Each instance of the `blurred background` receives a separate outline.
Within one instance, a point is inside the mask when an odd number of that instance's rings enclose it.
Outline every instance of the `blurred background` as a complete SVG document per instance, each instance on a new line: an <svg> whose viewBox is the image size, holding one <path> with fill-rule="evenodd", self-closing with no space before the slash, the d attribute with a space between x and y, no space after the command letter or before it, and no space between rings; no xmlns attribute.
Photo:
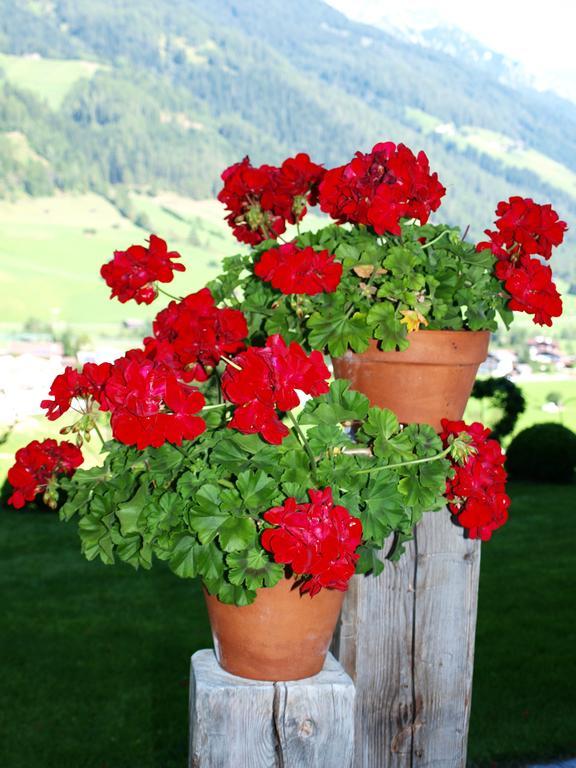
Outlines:
<svg viewBox="0 0 576 768"><path fill-rule="evenodd" d="M64 365L109 360L140 343L163 299L150 307L110 302L98 269L113 253L156 233L182 254L187 271L176 279L179 295L195 290L217 274L222 257L238 251L216 199L222 169L249 154L254 163L277 163L301 150L329 166L346 162L358 148L367 152L378 140L394 140L425 151L448 191L439 216L477 239L492 223L496 203L516 193L553 204L570 229L551 264L566 305L552 329L534 326L528 316L517 316L511 331L497 332L481 376L493 384L478 388L466 415L494 426L513 411L500 438L507 447L519 434L510 523L484 547L469 758L472 765L521 765L576 755L576 665L573 647L575 567L576 343L576 71L572 40L576 10L558 0L531 9L523 2L428 0L288 0L0 0L0 485L18 447L33 439L56 435L61 424L43 420L38 404ZM1 575L5 624L0 640L6 665L0 708L0 763L5 768L51 767L150 768L185 765L187 670L189 653L211 643L198 587L178 580L160 566L145 574L83 562L74 530L45 510L8 511L3 501L0 523Z"/></svg>

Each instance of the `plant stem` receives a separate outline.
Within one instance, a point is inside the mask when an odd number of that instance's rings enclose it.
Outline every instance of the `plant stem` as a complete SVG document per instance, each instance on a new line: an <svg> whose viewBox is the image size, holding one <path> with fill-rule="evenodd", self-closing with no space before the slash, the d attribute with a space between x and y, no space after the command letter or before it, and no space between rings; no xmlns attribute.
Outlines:
<svg viewBox="0 0 576 768"><path fill-rule="evenodd" d="M422 245L422 249L426 249L427 248L435 243L447 234L448 234L448 230L445 230L442 232L433 239L427 242Z"/></svg>
<svg viewBox="0 0 576 768"><path fill-rule="evenodd" d="M415 459L399 463L359 470L356 474L363 474L398 468L405 466L431 462L443 458L449 454L452 446L449 446L439 453L427 458Z"/></svg>
<svg viewBox="0 0 576 768"><path fill-rule="evenodd" d="M221 402L221 403L209 405L205 405L202 410L211 410L217 408L225 407L229 404L227 403Z"/></svg>
<svg viewBox="0 0 576 768"><path fill-rule="evenodd" d="M177 301L181 301L183 297L178 297L173 295L166 291L157 284L156 283L156 288L158 292L163 294L172 299Z"/></svg>
<svg viewBox="0 0 576 768"><path fill-rule="evenodd" d="M316 471L316 461L306 437L292 411L288 411L288 416L292 424L301 444L308 456L312 473L315 477Z"/></svg>
<svg viewBox="0 0 576 768"><path fill-rule="evenodd" d="M237 365L235 362L228 358L223 355L221 355L221 359L228 365L229 365L237 370L242 370L241 366Z"/></svg>
<svg viewBox="0 0 576 768"><path fill-rule="evenodd" d="M101 432L96 422L94 421L93 420L93 424L96 432L103 445L105 444L105 441Z"/></svg>

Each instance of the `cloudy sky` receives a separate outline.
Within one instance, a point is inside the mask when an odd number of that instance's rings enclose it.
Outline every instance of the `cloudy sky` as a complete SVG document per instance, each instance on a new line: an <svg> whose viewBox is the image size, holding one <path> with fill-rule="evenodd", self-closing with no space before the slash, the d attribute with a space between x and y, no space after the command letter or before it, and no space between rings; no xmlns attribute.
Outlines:
<svg viewBox="0 0 576 768"><path fill-rule="evenodd" d="M484 0L480 2L468 2L462 0L365 0L327 0L331 5L354 19L383 26L387 20L396 26L420 28L439 24L457 26L475 37L486 46L520 62L529 73L535 76L538 86L552 88L576 100L576 46L574 40L576 25L576 3L571 0L548 0L544 3L530 3L525 0Z"/></svg>

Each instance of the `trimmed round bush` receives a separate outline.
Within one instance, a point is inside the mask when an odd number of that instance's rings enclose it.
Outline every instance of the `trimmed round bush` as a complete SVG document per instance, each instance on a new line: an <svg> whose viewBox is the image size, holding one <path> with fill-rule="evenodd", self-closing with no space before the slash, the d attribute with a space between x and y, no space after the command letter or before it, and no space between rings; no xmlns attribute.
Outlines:
<svg viewBox="0 0 576 768"><path fill-rule="evenodd" d="M520 432L511 442L506 453L506 467L511 479L532 481L537 482L568 483L573 481L576 464L576 434L569 429L557 423L544 423L534 425Z"/></svg>

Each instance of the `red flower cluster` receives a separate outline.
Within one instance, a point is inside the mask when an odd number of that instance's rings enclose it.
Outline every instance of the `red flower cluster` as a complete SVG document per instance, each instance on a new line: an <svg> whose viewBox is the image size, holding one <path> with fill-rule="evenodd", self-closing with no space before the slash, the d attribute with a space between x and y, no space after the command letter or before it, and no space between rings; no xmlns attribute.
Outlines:
<svg viewBox="0 0 576 768"><path fill-rule="evenodd" d="M285 294L302 294L313 295L324 292L328 293L335 291L339 284L342 274L342 264L334 261L334 256L325 250L319 252L308 246L302 249L293 243L288 243L264 252L254 268L254 273L265 281L271 283L273 287Z"/></svg>
<svg viewBox="0 0 576 768"><path fill-rule="evenodd" d="M54 380L48 393L54 398L41 401L41 407L47 409L47 419L56 420L70 408L74 399L82 399L87 400L87 406L89 410L91 399L104 406L104 387L109 376L112 366L108 363L97 364L93 363L85 363L81 372L67 365L63 374L59 374Z"/></svg>
<svg viewBox="0 0 576 768"><path fill-rule="evenodd" d="M173 263L173 259L180 258L180 254L176 252L168 252L166 241L156 236L151 234L148 248L140 245L132 245L125 251L115 251L113 259L102 267L100 272L106 283L112 289L111 298L117 296L120 302L124 303L133 298L138 304L144 303L149 305L157 296L156 282L166 283L172 281L174 271L185 271L185 266L179 263Z"/></svg>
<svg viewBox="0 0 576 768"><path fill-rule="evenodd" d="M267 529L263 532L261 541L264 548L273 553L275 562L290 565L296 576L311 576L300 586L300 592L315 596L323 587L345 591L352 576L359 556L356 551L362 540L362 523L341 506L334 506L331 487L323 490L309 490L310 502L298 504L294 498L288 498L281 507L272 508L264 514L264 519L276 527Z"/></svg>
<svg viewBox="0 0 576 768"><path fill-rule="evenodd" d="M451 438L465 431L471 438L470 446L476 450L461 463L453 461L454 476L447 482L446 498L450 502L448 506L457 519L458 523L468 530L469 537L475 539L489 540L494 530L502 526L507 521L510 502L505 486L507 474L503 467L505 459L500 446L496 440L489 439L490 431L477 422L467 426L463 421L450 421L443 418L441 438L446 448Z"/></svg>
<svg viewBox="0 0 576 768"><path fill-rule="evenodd" d="M168 442L180 445L183 439L193 440L205 430L205 421L196 415L206 404L203 395L196 389L180 382L174 372L163 363L150 360L141 350L133 350L114 362L110 376L105 387L106 410L111 411L111 424L114 437L120 442L143 449L149 446L158 447Z"/></svg>
<svg viewBox="0 0 576 768"><path fill-rule="evenodd" d="M508 202L502 201L497 205L496 231L485 230L490 240L477 244L477 250L490 249L496 258L495 273L511 297L509 309L533 314L533 323L552 326L552 318L562 314L562 300L552 279L552 270L533 255L549 259L552 254L552 248L562 243L567 226L549 204L539 205L529 198L511 197Z"/></svg>
<svg viewBox="0 0 576 768"><path fill-rule="evenodd" d="M237 353L245 347L244 341L248 333L246 319L241 311L228 308L221 309L217 308L209 288L204 288L196 293L189 295L179 302L173 301L157 315L153 325L154 338L145 339L145 353L150 358L162 362L178 371L185 380L205 381L208 377L205 367L213 367L217 365L222 355L230 356Z"/></svg>
<svg viewBox="0 0 576 768"><path fill-rule="evenodd" d="M321 208L340 223L349 222L355 224L371 225L378 234L390 233L397 235L401 233L399 221L403 218L415 218L425 225L432 211L437 210L446 191L439 181L436 173L430 173L428 158L423 151L416 156L406 145L388 142L375 145L371 153L366 154L358 152L350 163L326 172L319 188L319 200Z"/></svg>
<svg viewBox="0 0 576 768"><path fill-rule="evenodd" d="M218 196L218 200L226 205L230 212L226 219L232 228L235 236L239 241L255 245L269 238L275 238L286 230L286 223L294 223L302 219L306 212L306 203L315 204L317 196L318 185L324 172L322 167L312 162L307 154L301 153L295 157L285 160L280 168L267 165L253 167L247 157L225 170L222 175L224 185Z"/></svg>
<svg viewBox="0 0 576 768"><path fill-rule="evenodd" d="M234 358L234 366L229 365L222 377L222 389L226 399L238 406L228 426L246 434L259 433L268 442L279 445L290 430L280 420L275 408L285 412L299 405L298 389L313 397L330 391L327 382L330 374L319 351L313 351L308 357L299 344L292 342L288 347L280 335L268 337L265 348L250 347Z"/></svg>
<svg viewBox="0 0 576 768"><path fill-rule="evenodd" d="M77 467L83 463L83 457L81 451L74 445L66 441L58 442L53 439L47 439L41 442L33 441L26 446L18 450L15 455L16 462L8 472L8 481L14 487L14 492L8 499L8 503L18 509L24 507L27 502L32 502L39 493L44 493L46 502L51 506L55 506L54 488L48 487L54 484L58 475L72 475Z"/></svg>

